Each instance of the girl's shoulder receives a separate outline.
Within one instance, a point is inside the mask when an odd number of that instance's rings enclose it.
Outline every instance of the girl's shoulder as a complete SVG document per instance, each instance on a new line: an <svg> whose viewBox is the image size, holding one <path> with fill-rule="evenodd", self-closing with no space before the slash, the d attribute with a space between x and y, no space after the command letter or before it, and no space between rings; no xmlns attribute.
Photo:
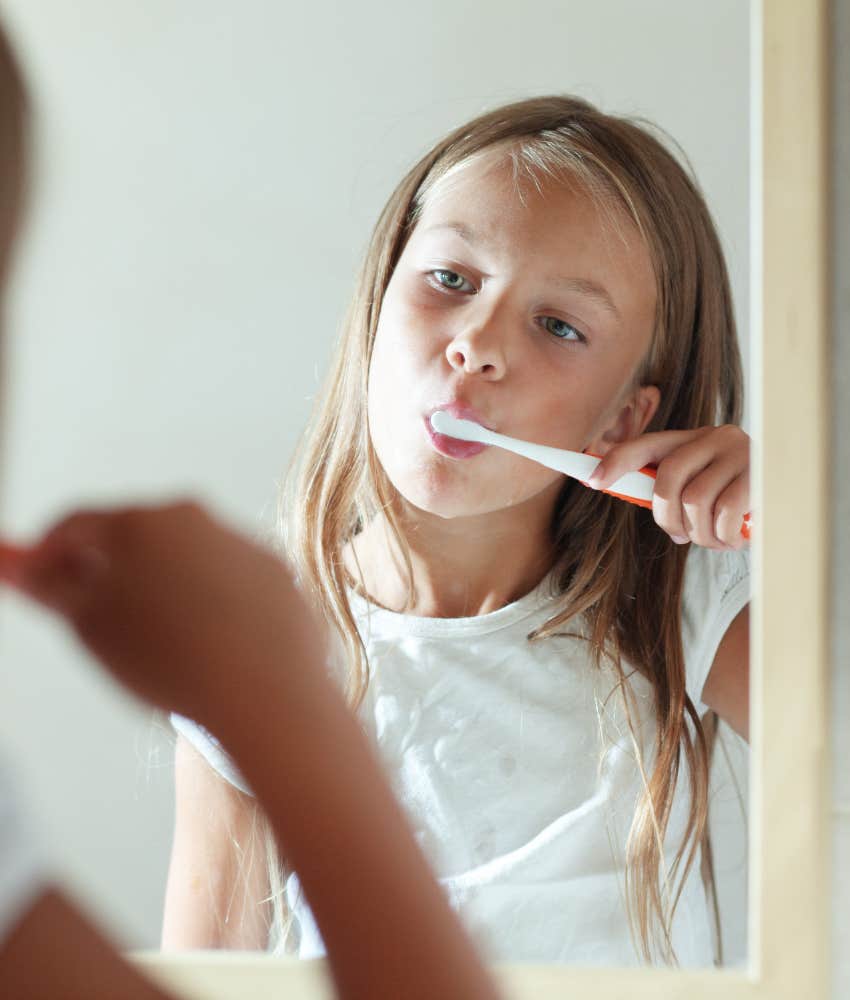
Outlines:
<svg viewBox="0 0 850 1000"><path fill-rule="evenodd" d="M746 550L717 550L691 545L686 562L681 609L682 642L685 661L686 686L691 697L698 701L721 641L731 623L750 600L750 553Z"/></svg>
<svg viewBox="0 0 850 1000"><path fill-rule="evenodd" d="M686 561L683 594L683 605L688 604L706 608L725 603L745 589L748 594L751 569L749 550L715 550L691 544Z"/></svg>

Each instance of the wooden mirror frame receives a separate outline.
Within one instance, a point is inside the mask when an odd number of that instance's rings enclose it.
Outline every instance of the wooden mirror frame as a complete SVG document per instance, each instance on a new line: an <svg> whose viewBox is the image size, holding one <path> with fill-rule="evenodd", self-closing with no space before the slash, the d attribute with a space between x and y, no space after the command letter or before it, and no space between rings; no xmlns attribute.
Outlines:
<svg viewBox="0 0 850 1000"><path fill-rule="evenodd" d="M828 570L830 498L828 472L829 396L827 282L828 73L827 0L753 0L751 56L751 354L754 370L763 373L753 397L753 505L754 510L751 681L751 777L749 962L746 970L678 970L505 965L497 968L509 997L545 1000L594 996L594 1000L687 998L691 1000L828 1000L830 921L829 891ZM307 1000L334 997L325 962L276 959L254 954L200 953L177 956L137 955L135 960L175 989L193 997Z"/></svg>

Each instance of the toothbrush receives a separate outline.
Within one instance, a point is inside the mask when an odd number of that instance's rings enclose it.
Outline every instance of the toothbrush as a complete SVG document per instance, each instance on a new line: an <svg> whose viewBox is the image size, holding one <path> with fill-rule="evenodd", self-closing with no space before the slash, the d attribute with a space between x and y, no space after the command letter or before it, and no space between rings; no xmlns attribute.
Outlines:
<svg viewBox="0 0 850 1000"><path fill-rule="evenodd" d="M534 461L579 480L585 485L601 461L601 457L522 441L490 430L470 420L456 418L444 411L437 411L430 416L431 426L436 432L462 440L497 446ZM656 472L653 466L646 466L640 470L625 474L608 488L600 491L651 510ZM746 539L750 538L751 516L748 512L743 519L741 533Z"/></svg>

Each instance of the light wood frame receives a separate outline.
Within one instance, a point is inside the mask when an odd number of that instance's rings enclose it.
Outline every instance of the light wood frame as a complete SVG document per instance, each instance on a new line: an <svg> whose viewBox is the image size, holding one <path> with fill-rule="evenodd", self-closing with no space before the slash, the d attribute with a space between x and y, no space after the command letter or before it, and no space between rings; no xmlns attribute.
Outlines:
<svg viewBox="0 0 850 1000"><path fill-rule="evenodd" d="M500 966L508 997L531 1000L562 998L689 1000L829 1000L829 886L828 581L829 483L827 466L829 417L827 279L827 0L754 0L752 10L752 355L755 371L763 373L754 397L754 508L751 701L750 960L747 971L678 972L659 969L592 969L558 966ZM245 955L205 953L175 957L137 956L137 962L189 997L312 1000L334 996L325 964Z"/></svg>

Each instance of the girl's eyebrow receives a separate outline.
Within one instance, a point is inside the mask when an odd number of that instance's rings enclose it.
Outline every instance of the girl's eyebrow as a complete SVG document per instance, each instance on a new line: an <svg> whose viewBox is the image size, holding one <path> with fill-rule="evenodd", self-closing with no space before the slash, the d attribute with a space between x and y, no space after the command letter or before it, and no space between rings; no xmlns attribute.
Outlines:
<svg viewBox="0 0 850 1000"><path fill-rule="evenodd" d="M569 290L593 299L601 306L610 312L619 320L621 316L612 297L606 288L593 280L573 277L556 277L550 279L555 283L560 284Z"/></svg>
<svg viewBox="0 0 850 1000"><path fill-rule="evenodd" d="M593 280L584 278L552 276L549 280L564 287L569 291L583 295L594 300L618 319L622 319L610 293L605 286ZM449 230L471 245L480 242L487 243L486 239L481 239L476 233L463 223L451 221L433 224L423 231L423 235L437 230Z"/></svg>
<svg viewBox="0 0 850 1000"><path fill-rule="evenodd" d="M455 232L458 236L471 244L479 241L478 236L470 229L462 223L458 222L445 222L441 223L435 223L424 230L423 234L438 230L447 230Z"/></svg>

